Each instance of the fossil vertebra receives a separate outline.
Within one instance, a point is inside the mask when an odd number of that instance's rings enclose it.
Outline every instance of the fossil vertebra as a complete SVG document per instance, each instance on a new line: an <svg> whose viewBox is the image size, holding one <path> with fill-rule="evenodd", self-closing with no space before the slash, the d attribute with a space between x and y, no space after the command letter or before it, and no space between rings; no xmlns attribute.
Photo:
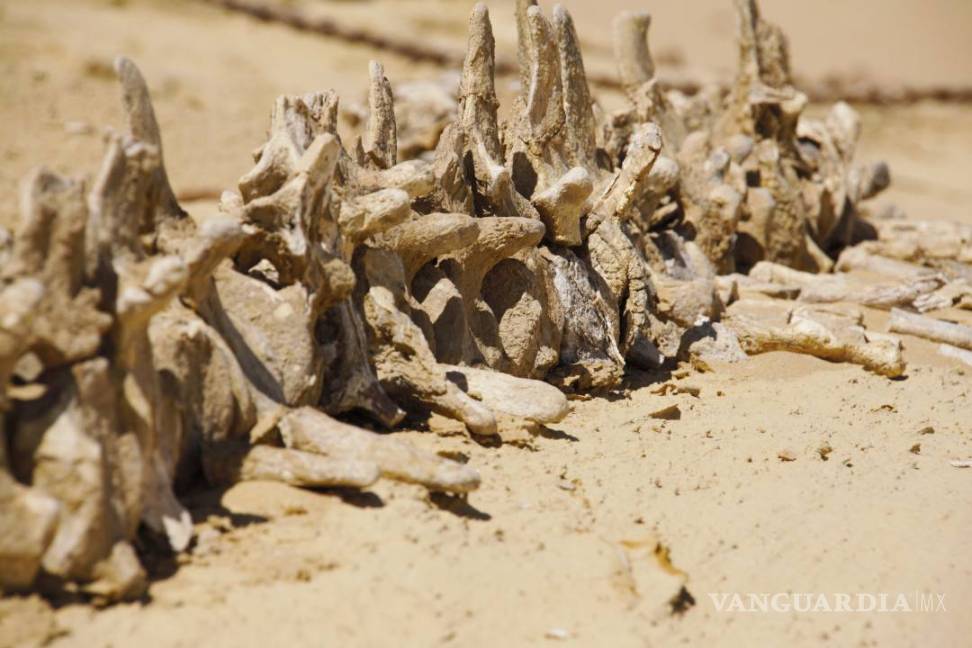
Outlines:
<svg viewBox="0 0 972 648"><path fill-rule="evenodd" d="M854 301L876 307L908 306L920 311L971 301L967 228L931 224L867 223L864 203L890 182L887 166L854 163L861 122L849 105L837 103L822 121L802 117L806 98L792 86L785 37L762 19L753 0L735 0L740 40L739 72L731 91L707 90L692 96L666 89L656 76L648 45L649 15L626 12L615 24L619 75L632 107L606 117L594 107L572 17L558 6L549 19L532 0L518 1L520 85L510 122L499 121L492 28L485 5L474 7L458 93L420 137L411 131L402 161L393 87L379 63L371 63L365 132L348 148L337 134L338 99L332 91L280 97L273 106L268 137L235 190L223 193L219 215L197 220L179 207L165 171L158 127L145 81L127 58L117 62L129 132L111 135L103 164L93 185L40 170L25 183L22 220L5 260L0 288L0 588L16 589L72 583L104 601L135 597L145 589L145 576L132 545L141 524L180 552L189 544L193 527L175 492L201 473L213 484L267 478L301 486L368 486L381 476L464 494L480 484L476 469L337 419L354 411L389 429L432 412L461 421L473 436L493 436L558 423L570 410L564 393L619 387L627 367L658 367L682 358L704 363L740 360L743 351L789 350L862 365L885 376L905 371L898 339L863 330L860 313L841 307L739 299L741 292L797 297L804 302ZM963 335L894 311L894 327L968 347ZM865 265L898 281L865 290L841 276L824 274ZM882 237L850 249L870 231ZM402 100L426 102L418 92Z"/></svg>

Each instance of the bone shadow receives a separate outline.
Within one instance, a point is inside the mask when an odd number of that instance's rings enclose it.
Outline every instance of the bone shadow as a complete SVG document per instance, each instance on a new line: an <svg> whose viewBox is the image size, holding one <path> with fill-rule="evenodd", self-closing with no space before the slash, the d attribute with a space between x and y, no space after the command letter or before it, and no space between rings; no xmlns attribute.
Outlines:
<svg viewBox="0 0 972 648"><path fill-rule="evenodd" d="M436 508L448 512L461 518L479 521L488 521L492 519L491 515L472 506L465 497L456 495L451 495L443 493L430 493L428 499Z"/></svg>
<svg viewBox="0 0 972 648"><path fill-rule="evenodd" d="M555 429L544 426L541 426L537 435L545 439L566 441L572 443L581 441L579 438L562 430Z"/></svg>

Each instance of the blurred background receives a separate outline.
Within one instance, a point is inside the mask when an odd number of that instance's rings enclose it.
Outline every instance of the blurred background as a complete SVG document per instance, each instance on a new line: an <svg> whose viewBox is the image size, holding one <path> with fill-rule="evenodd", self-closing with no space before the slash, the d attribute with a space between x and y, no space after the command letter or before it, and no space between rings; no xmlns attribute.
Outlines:
<svg viewBox="0 0 972 648"><path fill-rule="evenodd" d="M455 72L455 66L418 60L353 39L322 36L225 8L226 0L0 0L0 225L16 223L18 181L40 163L71 174L94 173L102 155L102 128L122 125L112 58L123 53L137 61L150 85L161 125L169 174L184 202L201 199L201 209L249 167L251 150L262 142L275 96L336 88L345 109L354 112L363 103L369 59L381 60L393 84ZM761 0L764 17L782 26L790 40L792 64L799 81L810 87L829 82L851 90L878 88L889 94L940 89L966 91L972 86L972 3L967 0ZM866 121L860 158L884 158L892 165L893 189L884 196L918 217L970 219L972 156L972 103L926 101L859 105ZM611 20L622 9L643 9L652 13L651 44L661 77L700 82L731 79L736 65L735 22L731 0L659 0L643 3L627 0L560 0L574 16L590 74L613 78ZM461 58L472 0L229 0L312 21L324 21L344 33L366 34L368 40L438 50ZM516 50L512 0L489 0L499 58L513 59ZM594 88L598 100L608 109L622 105L624 99L608 88ZM500 94L515 92L514 77L498 79ZM547 12L554 4L541 2Z"/></svg>

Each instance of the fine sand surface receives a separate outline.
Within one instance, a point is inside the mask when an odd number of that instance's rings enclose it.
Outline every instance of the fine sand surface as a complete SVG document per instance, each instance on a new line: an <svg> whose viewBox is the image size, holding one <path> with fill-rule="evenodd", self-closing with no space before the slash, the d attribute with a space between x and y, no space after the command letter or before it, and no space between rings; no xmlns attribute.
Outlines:
<svg viewBox="0 0 972 648"><path fill-rule="evenodd" d="M482 447L443 421L400 434L417 445L467 460L481 471L484 485L466 501L429 495L422 489L383 480L367 493L303 491L272 483L244 483L224 492L190 493L199 539L193 552L175 562L158 559L148 601L100 610L78 604L51 605L36 597L0 598L0 646L78 646L453 645L740 645L967 646L972 635L972 470L951 467L950 460L972 458L972 370L935 354L936 345L905 335L908 376L896 381L800 355L775 353L685 376L633 374L623 390L606 398L575 400L569 418L542 436L514 445ZM369 58L381 58L392 81L440 75L443 70L362 47L301 34L182 0L0 0L0 224L16 226L19 178L40 163L64 172L93 174L101 158L100 128L122 123L110 62L120 52L134 57L149 80L162 129L168 170L178 194L206 196L236 183L263 137L274 96L334 87L346 103L362 101ZM972 47L963 32L972 24L972 4L960 1L764 2L766 15L791 33L796 70L810 77L861 71L888 83L964 84L972 81ZM972 220L972 108L925 103L911 106L862 107L865 131L860 157L888 160L895 183L880 201L897 203L915 218ZM729 73L734 57L729 0L682 3L652 2L657 49L686 69ZM719 612L708 593L904 593L917 592L944 594L946 611L902 613ZM459 48L470 3L424 0L343 2L309 1L291 3L382 24L403 34L416 30ZM593 66L610 67L609 19L622 0L569 0ZM491 2L500 49L513 56L511 2ZM677 420L654 419L649 414L677 404ZM934 315L972 324L970 312L946 311ZM868 325L883 331L886 314L868 311ZM183 201L190 211L211 210L213 203Z"/></svg>

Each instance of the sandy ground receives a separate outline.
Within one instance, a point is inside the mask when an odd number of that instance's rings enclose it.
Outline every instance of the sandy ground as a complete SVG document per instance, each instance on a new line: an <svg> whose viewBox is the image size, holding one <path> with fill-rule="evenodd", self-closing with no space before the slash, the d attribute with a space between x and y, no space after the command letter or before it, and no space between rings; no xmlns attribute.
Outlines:
<svg viewBox="0 0 972 648"><path fill-rule="evenodd" d="M948 460L972 457L972 373L936 355L931 343L905 337L908 377L893 381L803 356L774 353L686 378L700 395L663 393L669 375L634 375L614 397L573 402L573 413L555 429L525 444L485 448L454 432L402 432L413 443L466 459L482 471L483 487L466 501L430 496L421 489L383 481L369 493L308 492L268 483L246 483L225 491L190 494L199 540L194 552L176 564L159 560L147 602L99 610L73 603L54 608L36 597L0 599L0 646L257 645L532 645L546 641L575 645L967 645L972 632L972 470L952 468ZM181 194L232 186L249 165L249 151L261 142L274 96L334 86L347 100L360 101L371 50L256 23L184 0L2 0L0 18L0 223L12 227L17 217L17 182L41 162L68 173L93 172L101 158L100 126L122 122L109 61L123 51L137 60L152 85L173 184ZM967 83L972 79L968 30L972 6L959 0L927 2L765 2L766 14L790 30L797 70L810 76L864 69L889 82ZM862 157L889 160L896 185L884 196L916 217L972 221L972 109L963 106L925 105L866 109ZM717 611L709 592L905 593L944 593L946 611L902 613L733 613ZM731 18L720 2L654 2L656 46L690 69L717 71L731 55ZM391 29L418 30L447 44L460 42L467 2L332 3L316 0L312 10L334 10L352 21L399 11ZM609 16L623 1L565 1L574 11L593 65L607 65ZM392 80L437 75L434 67L381 55ZM499 43L512 43L508 2L492 2ZM695 602L673 615L670 598L683 587ZM648 414L675 403L680 419L659 421ZM881 329L885 314L870 312L870 324ZM972 323L967 313L939 313Z"/></svg>

